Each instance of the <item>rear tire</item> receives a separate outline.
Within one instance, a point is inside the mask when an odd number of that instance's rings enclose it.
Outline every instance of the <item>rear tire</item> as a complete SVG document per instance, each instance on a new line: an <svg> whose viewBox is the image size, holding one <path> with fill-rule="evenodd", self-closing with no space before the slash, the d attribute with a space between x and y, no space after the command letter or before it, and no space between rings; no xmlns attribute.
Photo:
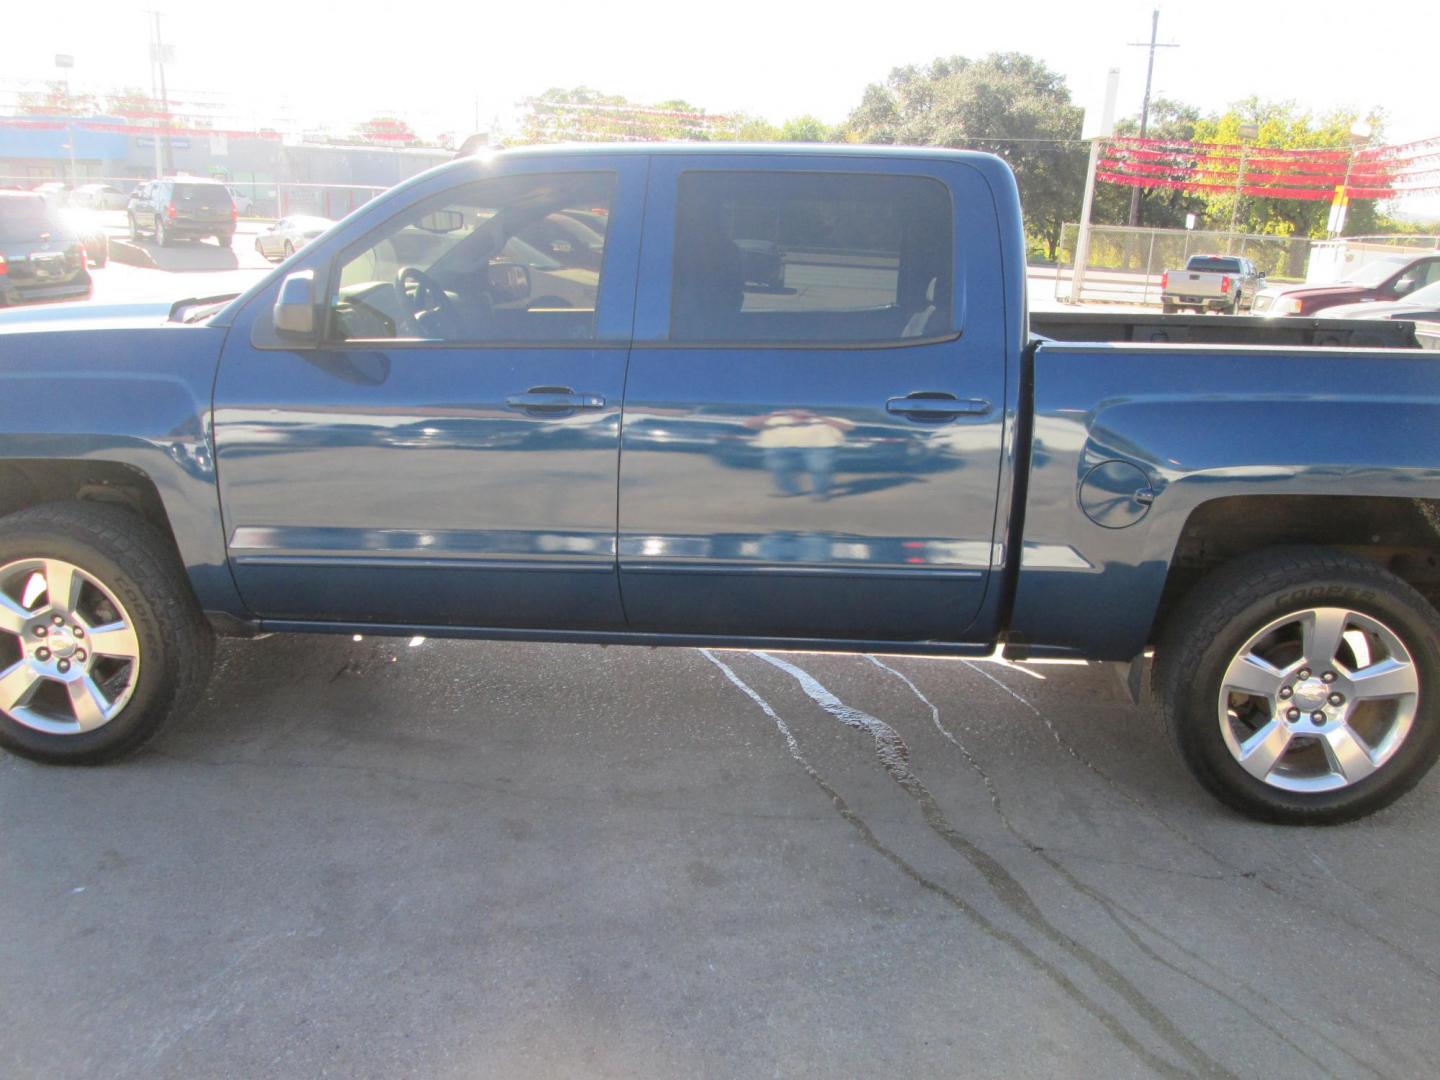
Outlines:
<svg viewBox="0 0 1440 1080"><path fill-rule="evenodd" d="M1162 313L1165 315L1175 315L1178 311L1178 307L1174 304L1167 301L1162 301Z"/></svg>
<svg viewBox="0 0 1440 1080"><path fill-rule="evenodd" d="M1328 824L1354 820L1392 803L1416 785L1440 754L1440 615L1413 587L1370 561L1322 548L1276 548L1229 563L1194 586L1169 621L1157 647L1153 683L1167 729L1182 760L1202 786L1221 801L1251 818L1289 824Z"/></svg>
<svg viewBox="0 0 1440 1080"><path fill-rule="evenodd" d="M155 238L157 245L161 247L166 247L170 245L172 239L165 227L163 219L156 217L154 222Z"/></svg>
<svg viewBox="0 0 1440 1080"><path fill-rule="evenodd" d="M86 502L60 502L33 507L0 519L0 746L19 756L51 764L98 764L134 750L154 734L167 718L190 707L204 687L213 655L214 639L168 540L145 521L118 507Z"/></svg>

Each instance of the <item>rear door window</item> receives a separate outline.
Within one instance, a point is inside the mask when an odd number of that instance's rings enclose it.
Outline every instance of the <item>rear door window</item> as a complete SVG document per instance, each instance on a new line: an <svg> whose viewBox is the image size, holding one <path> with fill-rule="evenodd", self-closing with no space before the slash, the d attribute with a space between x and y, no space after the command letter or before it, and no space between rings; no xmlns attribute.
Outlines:
<svg viewBox="0 0 1440 1080"><path fill-rule="evenodd" d="M678 342L869 342L934 338L952 331L952 214L948 188L928 177L869 174L693 171L680 176L673 267L671 339Z"/></svg>

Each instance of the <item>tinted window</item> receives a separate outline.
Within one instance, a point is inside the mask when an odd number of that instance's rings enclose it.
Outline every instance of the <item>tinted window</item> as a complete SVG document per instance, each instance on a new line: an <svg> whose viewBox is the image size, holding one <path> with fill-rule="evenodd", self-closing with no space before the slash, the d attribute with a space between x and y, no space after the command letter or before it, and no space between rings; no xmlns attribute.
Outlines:
<svg viewBox="0 0 1440 1080"><path fill-rule="evenodd" d="M58 231L63 228L42 199L38 198L0 198L0 242L17 242L36 239L45 234Z"/></svg>
<svg viewBox="0 0 1440 1080"><path fill-rule="evenodd" d="M332 299L331 337L346 340L385 338L479 343L502 342L564 342L594 338L604 235L568 214L574 209L608 218L614 183L612 173L522 175L483 181L405 211L374 237L342 257L337 289Z"/></svg>
<svg viewBox="0 0 1440 1080"><path fill-rule="evenodd" d="M230 197L228 191L221 185L211 184L177 183L174 187L172 196L173 200L191 202L203 204L230 203Z"/></svg>
<svg viewBox="0 0 1440 1080"><path fill-rule="evenodd" d="M1191 271L1226 273L1237 274L1242 272L1242 262L1238 259L1197 256L1191 258L1187 264L1187 269Z"/></svg>
<svg viewBox="0 0 1440 1080"><path fill-rule="evenodd" d="M852 174L689 172L680 181L674 260L671 336L676 341L877 341L932 337L951 330L952 223L948 189L936 180L918 177Z"/></svg>

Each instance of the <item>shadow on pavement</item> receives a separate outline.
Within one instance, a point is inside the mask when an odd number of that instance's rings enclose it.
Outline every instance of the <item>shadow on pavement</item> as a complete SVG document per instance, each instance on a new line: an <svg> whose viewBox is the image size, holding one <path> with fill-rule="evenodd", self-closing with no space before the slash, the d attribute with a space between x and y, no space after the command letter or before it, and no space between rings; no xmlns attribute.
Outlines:
<svg viewBox="0 0 1440 1080"><path fill-rule="evenodd" d="M240 268L242 263L238 252L227 247L221 247L214 240L194 241L173 241L169 246L161 247L152 240L117 240L111 239L111 257L125 263L172 272L228 271Z"/></svg>

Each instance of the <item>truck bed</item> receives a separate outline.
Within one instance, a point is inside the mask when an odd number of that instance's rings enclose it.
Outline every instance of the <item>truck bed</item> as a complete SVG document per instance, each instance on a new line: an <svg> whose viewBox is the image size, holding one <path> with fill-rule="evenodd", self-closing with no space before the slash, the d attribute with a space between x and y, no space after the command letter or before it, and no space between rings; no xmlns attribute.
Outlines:
<svg viewBox="0 0 1440 1080"><path fill-rule="evenodd" d="M1058 341L1091 342L1151 342L1293 346L1329 346L1377 348L1416 348L1422 345L1413 322L1373 319L1340 320L1317 317L1270 318L1250 316L1164 315L1063 310L1030 313L1031 330L1035 334Z"/></svg>

